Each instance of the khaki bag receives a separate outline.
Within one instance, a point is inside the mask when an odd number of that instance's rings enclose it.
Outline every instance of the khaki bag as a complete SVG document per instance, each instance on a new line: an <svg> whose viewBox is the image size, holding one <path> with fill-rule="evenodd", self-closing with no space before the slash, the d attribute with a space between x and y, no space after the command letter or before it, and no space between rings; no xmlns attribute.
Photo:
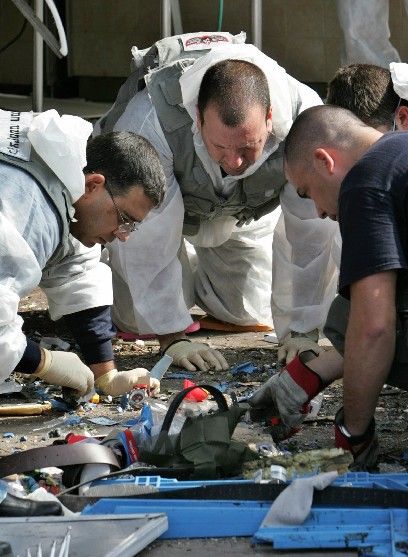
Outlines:
<svg viewBox="0 0 408 557"><path fill-rule="evenodd" d="M244 443L231 438L239 420L246 411L248 406L239 406L235 404L229 407L223 394L213 385L201 384L183 390L176 395L169 407L156 442L151 450L141 450L140 459L144 462L161 467L172 467L175 471L180 470L180 474L183 478L198 479L212 479L238 475L242 472L242 465L246 462L258 459L259 455L252 450ZM218 405L217 412L197 416L187 417L179 433L175 436L169 436L170 425L179 406L187 394L197 387L207 390L214 398Z"/></svg>

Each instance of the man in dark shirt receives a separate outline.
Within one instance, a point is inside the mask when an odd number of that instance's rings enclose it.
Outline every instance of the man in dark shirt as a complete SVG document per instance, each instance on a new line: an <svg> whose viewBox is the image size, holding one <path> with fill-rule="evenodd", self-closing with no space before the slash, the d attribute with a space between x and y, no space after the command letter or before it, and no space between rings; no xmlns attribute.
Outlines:
<svg viewBox="0 0 408 557"><path fill-rule="evenodd" d="M343 377L344 393L343 408L337 413L335 428L336 446L351 450L358 468L373 467L378 454L374 417L378 397L385 382L404 388L408 388L408 346L404 338L405 323L401 318L408 307L404 300L404 280L408 266L407 226L408 164L408 133L400 132L385 135L366 125L353 114L345 109L327 105L306 110L294 123L285 143L285 165L287 178L294 184L299 195L313 200L321 218L328 217L339 222L343 242L338 296L332 304L324 331L337 350L327 352L316 358L312 354L294 359L282 373L271 378L251 399L251 404L258 408L268 408L280 416L287 436L301 423L310 400L335 379Z"/></svg>

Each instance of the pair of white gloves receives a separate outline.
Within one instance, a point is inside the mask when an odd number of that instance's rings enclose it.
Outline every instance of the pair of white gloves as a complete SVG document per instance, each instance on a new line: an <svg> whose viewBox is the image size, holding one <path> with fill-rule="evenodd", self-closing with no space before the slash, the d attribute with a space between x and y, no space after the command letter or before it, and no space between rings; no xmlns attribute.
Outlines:
<svg viewBox="0 0 408 557"><path fill-rule="evenodd" d="M143 368L138 368L119 372L115 369L111 370L98 378L94 380L94 375L90 368L84 364L76 354L70 352L54 351L50 351L42 348L43 357L40 367L34 375L48 383L71 388L77 393L79 397L84 396L92 390L94 385L105 394L113 396L119 396L132 390L136 384L149 385L150 391L157 394L160 388L160 382L156 379L150 377L149 371Z"/></svg>
<svg viewBox="0 0 408 557"><path fill-rule="evenodd" d="M132 390L134 386L138 384L149 385L150 391L157 394L160 388L160 382L156 379L150 378L149 371L143 368L137 368L120 372L114 368L95 380L91 369L83 363L77 355L69 352L51 351L42 348L43 357L40 368L34 375L48 383L68 387L76 391L82 397L93 389L94 385L105 394L113 396L119 396ZM180 339L166 349L165 353L173 358L173 364L189 371L207 371L211 369L218 371L229 369L229 365L221 353L205 344L192 342L188 339ZM316 354L321 351L317 344L318 332L313 331L307 334L288 333L278 350L278 361L291 361L297 354L307 350L313 350Z"/></svg>
<svg viewBox="0 0 408 557"><path fill-rule="evenodd" d="M132 390L135 385L148 385L151 393L157 394L160 390L160 382L154 378L150 378L149 370L142 368L137 368L120 372L115 368L94 380L94 375L90 368L83 363L77 355L71 352L52 351L42 348L42 356L41 365L34 375L48 383L73 389L79 396L83 396L90 392L94 386L107 395L119 396ZM217 351L204 344L192 343L188 340L181 340L170 347L165 353L172 357L175 364L192 371L197 369L206 370L213 368L218 371L229 367L224 357Z"/></svg>

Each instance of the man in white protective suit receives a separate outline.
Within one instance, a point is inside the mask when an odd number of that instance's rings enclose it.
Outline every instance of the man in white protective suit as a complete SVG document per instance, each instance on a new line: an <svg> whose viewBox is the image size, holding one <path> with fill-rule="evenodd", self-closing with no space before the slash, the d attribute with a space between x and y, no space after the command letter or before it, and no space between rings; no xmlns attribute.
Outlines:
<svg viewBox="0 0 408 557"><path fill-rule="evenodd" d="M100 246L117 238L124 243L151 209L159 204L164 196L165 176L156 152L145 139L131 132L113 132L87 141L92 131L92 124L74 116L59 116L54 109L40 114L1 111L0 117L0 383L14 371L30 374L50 383L72 388L79 396L89 392L94 385L104 393L116 396L127 392L136 384L147 384L154 389L158 389L158 381L149 378L149 372L141 368L118 372L114 362L111 339L114 335L110 313L112 301L111 273L108 266L100 262ZM43 349L22 333L23 319L17 314L19 300L30 293L38 284L47 296L51 318L55 320L64 316L81 350L85 363L74 353Z"/></svg>
<svg viewBox="0 0 408 557"><path fill-rule="evenodd" d="M244 45L245 34L233 36L228 33L198 33L163 39L146 52L133 49L135 70L122 87L112 108L97 124L95 131L132 130L147 138L155 147L166 170L167 190L163 204L151 212L136 236L123 245L116 241L108 246L114 289L113 321L121 331L156 333L163 351L172 356L174 363L190 370L228 367L222 355L204 344L191 342L183 332L192 323L188 308L196 304L216 319L237 325L272 324L271 293L274 326L281 344L278 358L288 361L304 349L319 352L318 336L335 293L337 268L333 255L338 233L336 224L320 220L312 203L299 198L284 177L282 159L283 141L296 115L307 107L322 103L316 93L287 74L283 68L252 45ZM186 255L183 237L195 247L196 260L193 276ZM272 239L273 243L273 284L272 279Z"/></svg>
<svg viewBox="0 0 408 557"><path fill-rule="evenodd" d="M341 64L346 65L357 63L363 63L372 64L387 68L390 63L401 61L399 54L390 41L389 14L389 0L336 0L338 18L343 34L343 43L341 55ZM406 15L408 13L408 0L402 0Z"/></svg>

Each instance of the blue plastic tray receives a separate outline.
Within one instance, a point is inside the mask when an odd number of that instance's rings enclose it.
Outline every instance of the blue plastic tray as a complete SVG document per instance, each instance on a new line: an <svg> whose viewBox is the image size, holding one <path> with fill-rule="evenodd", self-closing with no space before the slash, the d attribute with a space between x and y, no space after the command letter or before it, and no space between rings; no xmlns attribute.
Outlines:
<svg viewBox="0 0 408 557"><path fill-rule="evenodd" d="M274 549L331 549L358 548L361 555L376 557L406 557L408 549L408 510L404 509L353 508L341 509L330 507L312 509L310 516L301 526L259 528L270 507L269 503L250 501L153 500L149 499L101 499L93 505L89 505L82 511L82 515L150 513L166 513L170 528L160 537L164 539L179 538L193 538L254 536L254 542L272 544Z"/></svg>
<svg viewBox="0 0 408 557"><path fill-rule="evenodd" d="M198 538L215 537L252 536L258 529L270 506L270 502L242 501L221 501L181 500L119 499L101 499L94 504L86 506L80 514L88 515L151 513L166 513L168 517L169 528L162 538Z"/></svg>
<svg viewBox="0 0 408 557"><path fill-rule="evenodd" d="M164 491L189 488L194 488L206 485L224 485L238 482L245 484L253 483L253 480L225 480L191 481L179 481L175 479L164 478L160 476L140 476L135 478L125 479L111 479L94 481L91 486L124 483L142 486L151 486L156 488L160 491ZM398 490L408 490L408 473L392 474L373 474L365 472L352 472L340 476L334 481L332 485L368 488L380 488Z"/></svg>
<svg viewBox="0 0 408 557"><path fill-rule="evenodd" d="M255 542L272 544L274 549L335 549L358 549L360 556L381 557L406 557L408 552L408 509L345 509L327 508L325 509L313 509L305 522L299 526L260 528L254 535Z"/></svg>
<svg viewBox="0 0 408 557"><path fill-rule="evenodd" d="M369 488L380 488L398 490L408 490L408 473L390 474L374 474L366 472L351 472L340 476L334 481L332 485L343 486L347 486Z"/></svg>

